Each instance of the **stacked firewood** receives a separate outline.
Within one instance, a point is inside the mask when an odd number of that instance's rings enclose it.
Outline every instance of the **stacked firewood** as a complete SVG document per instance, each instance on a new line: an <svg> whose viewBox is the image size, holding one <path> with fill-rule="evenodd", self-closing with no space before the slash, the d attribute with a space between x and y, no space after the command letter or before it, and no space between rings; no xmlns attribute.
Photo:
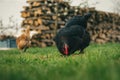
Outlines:
<svg viewBox="0 0 120 80"><path fill-rule="evenodd" d="M69 3L62 0L29 0L26 2L30 5L28 6L24 6L24 11L21 12L21 15L24 19L22 23L22 27L26 28L26 26L30 26L31 28L31 30L35 30L39 32L40 33L34 36L33 36L32 40L32 44L36 46L44 47L54 45L53 37L55 36L56 31L64 26L66 22L67 21L72 17L76 15L83 15L88 12L90 12L93 14L91 18L88 23L88 30L91 36L92 42L102 43L109 42L120 42L120 23L120 16L116 14L105 12L95 10L95 8L83 8L71 6L70 7Z"/></svg>
<svg viewBox="0 0 120 80"><path fill-rule="evenodd" d="M88 24L88 30L91 36L92 43L93 42L99 43L114 42L120 42L120 15L112 13L105 12L99 11L93 12L93 14L94 14Z"/></svg>
<svg viewBox="0 0 120 80"><path fill-rule="evenodd" d="M109 23L104 22L102 23L101 23L97 25L93 26L89 26L88 30L91 36L92 43L93 42L100 43L113 42L120 42L120 25L116 25Z"/></svg>
<svg viewBox="0 0 120 80"><path fill-rule="evenodd" d="M22 27L26 28L26 26L30 26L31 31L32 30L35 30L39 32L39 34L33 36L32 40L32 44L35 45L42 47L50 46L54 44L53 39L54 36L57 30L57 28L60 28L64 26L65 25L65 21L64 23L65 20L63 20L59 17L62 15L65 15L64 11L66 10L67 12L69 5L68 3L61 0L29 0L26 2L30 5L28 6L24 6L23 9L24 7L24 11L21 12L21 15L24 19L22 23Z"/></svg>
<svg viewBox="0 0 120 80"><path fill-rule="evenodd" d="M0 35L0 41L10 38L12 36Z"/></svg>

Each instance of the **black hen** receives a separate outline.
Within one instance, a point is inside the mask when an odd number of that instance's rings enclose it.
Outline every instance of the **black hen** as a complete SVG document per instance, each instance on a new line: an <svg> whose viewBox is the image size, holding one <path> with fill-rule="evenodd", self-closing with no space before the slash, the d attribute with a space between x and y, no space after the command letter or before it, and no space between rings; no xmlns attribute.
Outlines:
<svg viewBox="0 0 120 80"><path fill-rule="evenodd" d="M78 50L80 50L80 52L83 52L84 48L85 48L89 45L90 41L90 36L88 32L86 31L87 23L87 22L91 15L91 13L89 13L83 16L75 16L66 23L65 27L59 30L54 39L55 43L56 43L57 47L61 54L62 53L64 55L69 55L73 53Z"/></svg>

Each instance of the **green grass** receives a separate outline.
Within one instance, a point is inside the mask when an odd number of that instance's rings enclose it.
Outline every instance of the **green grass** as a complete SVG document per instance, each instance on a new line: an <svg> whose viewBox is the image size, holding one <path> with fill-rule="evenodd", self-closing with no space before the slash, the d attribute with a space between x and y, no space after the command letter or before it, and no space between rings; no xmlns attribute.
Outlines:
<svg viewBox="0 0 120 80"><path fill-rule="evenodd" d="M70 57L65 57L61 56L56 48L57 47L38 48L29 48L27 52L22 54L16 49L4 51L0 51L0 80L120 80L120 43L109 43L100 45L96 44L92 44L88 47L85 50L84 54L74 55L68 56ZM78 54L78 52L74 53L77 54Z"/></svg>

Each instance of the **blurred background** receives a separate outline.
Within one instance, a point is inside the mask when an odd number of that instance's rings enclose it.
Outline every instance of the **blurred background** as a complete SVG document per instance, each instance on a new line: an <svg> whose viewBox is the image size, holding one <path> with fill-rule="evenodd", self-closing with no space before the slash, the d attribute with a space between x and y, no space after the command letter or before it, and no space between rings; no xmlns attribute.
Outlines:
<svg viewBox="0 0 120 80"><path fill-rule="evenodd" d="M120 8L120 1L118 0L74 0L56 0L56 2L54 2L54 0L48 0L48 2L46 1L47 2L38 2L34 0L1 0L0 3L0 11L1 9L0 16L0 40L3 40L10 38L11 37L15 37L15 38L21 35L23 30L25 29L22 29L27 27L25 26L30 26L32 31L34 30L39 32L40 34L33 37L33 44L36 44L41 47L44 46L49 46L54 45L53 41L50 40L54 37L56 30L61 28L64 26L65 22L69 20L72 16L77 15L83 15L88 12L94 13L93 14L92 19L89 20L88 25L88 30L91 36L92 42L102 43L111 42L120 42L120 35L119 31L120 31L119 23L120 17L119 18ZM7 42L3 43L3 41L1 43L1 45L4 44ZM41 8L41 3L44 5ZM50 1L53 1L53 3L52 5ZM42 14L46 14L47 12L47 16ZM54 8L54 4L56 5ZM56 19L56 15L57 13L57 17ZM35 40L38 39L39 37L39 40ZM55 9L58 8L58 10ZM12 41L15 42L15 40ZM42 9L37 9L40 8ZM40 16L42 15L43 17ZM42 24L42 29L41 27Z"/></svg>
<svg viewBox="0 0 120 80"><path fill-rule="evenodd" d="M1 9L0 15L0 19L4 20L3 21L3 24L6 25L9 23L9 17L13 16L13 20L14 19L16 23L20 24L22 19L20 15L21 15L20 11L24 10L23 9L22 7L29 4L26 3L26 0L1 0L0 3L0 11ZM117 1L116 2L113 0L71 0L71 5L74 6L79 6L79 4L87 1L88 2L88 6L93 7L94 7L98 10L106 11L111 12L115 12L115 9L113 9L117 6L115 5L117 2L118 1L120 2L119 0L115 0Z"/></svg>

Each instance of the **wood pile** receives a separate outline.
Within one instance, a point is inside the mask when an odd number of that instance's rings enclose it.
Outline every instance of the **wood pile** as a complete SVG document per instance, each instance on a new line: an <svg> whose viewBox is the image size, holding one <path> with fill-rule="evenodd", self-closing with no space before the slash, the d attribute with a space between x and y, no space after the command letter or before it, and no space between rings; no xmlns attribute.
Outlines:
<svg viewBox="0 0 120 80"><path fill-rule="evenodd" d="M101 11L96 11L96 9L93 13L92 18L89 20L88 25L88 30L91 36L92 43L93 42L99 43L114 42L119 42L120 44L120 15L112 13L105 12Z"/></svg>
<svg viewBox="0 0 120 80"><path fill-rule="evenodd" d="M25 26L30 26L31 28L31 30L35 30L39 32L39 34L33 36L32 40L32 44L35 46L44 47L54 45L54 44L53 40L52 40L55 35L56 31L64 26L66 22L67 21L72 17L76 15L83 15L88 12L90 12L93 14L91 19L89 20L88 25L88 31L89 31L91 36L92 42L102 43L109 42L120 42L120 16L116 14L105 12L100 11L96 11L95 8L82 8L71 6L70 7L69 3L62 0L27 0L27 2L29 5L30 6L25 6L23 7L24 11L21 11L21 17L25 18L24 19L21 26L25 28L27 27Z"/></svg>
<svg viewBox="0 0 120 80"><path fill-rule="evenodd" d="M30 26L31 28L31 30L35 30L39 32L39 34L38 34L34 36L33 35L32 44L34 45L38 44L36 45L42 47L50 46L54 44L53 39L54 36L57 29L57 28L61 28L64 24L65 26L65 24L64 20L61 20L61 18L57 17L65 14L63 12L66 10L68 10L69 5L68 3L61 0L29 0L26 2L30 5L29 6L25 6L23 7L24 9L25 10L21 12L21 15L24 19L22 23L22 27Z"/></svg>
<svg viewBox="0 0 120 80"><path fill-rule="evenodd" d="M92 43L93 42L100 43L113 42L119 42L120 44L120 25L112 25L114 24L103 22L105 23L101 23L97 25L93 26L89 26L88 30L91 36Z"/></svg>
<svg viewBox="0 0 120 80"><path fill-rule="evenodd" d="M12 36L0 35L0 41L3 41L10 38L14 38L16 37Z"/></svg>

